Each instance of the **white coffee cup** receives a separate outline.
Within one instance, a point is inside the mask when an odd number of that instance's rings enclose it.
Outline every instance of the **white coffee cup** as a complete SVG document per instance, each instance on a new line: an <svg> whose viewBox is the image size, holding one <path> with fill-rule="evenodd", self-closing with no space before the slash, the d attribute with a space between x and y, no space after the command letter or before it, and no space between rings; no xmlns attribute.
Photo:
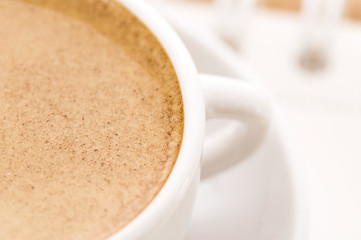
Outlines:
<svg viewBox="0 0 361 240"><path fill-rule="evenodd" d="M140 239L153 240L173 240L182 239L191 215L200 179L200 171L203 178L209 177L235 164L234 160L227 160L227 156L232 152L232 148L243 148L243 159L258 148L266 135L271 117L271 104L267 93L258 87L242 81L217 76L203 75L199 74L187 50L177 35L161 16L156 13L150 6L140 0L119 0L153 32L163 46L170 58L176 71L180 84L184 106L184 131L182 143L178 158L171 173L162 189L148 206L130 223L109 238L111 240L136 240ZM237 138L221 137L219 133L216 139L204 139L206 120L207 115L207 120L215 118L223 118L236 120L242 123L246 130L241 135L239 131L235 132Z"/></svg>

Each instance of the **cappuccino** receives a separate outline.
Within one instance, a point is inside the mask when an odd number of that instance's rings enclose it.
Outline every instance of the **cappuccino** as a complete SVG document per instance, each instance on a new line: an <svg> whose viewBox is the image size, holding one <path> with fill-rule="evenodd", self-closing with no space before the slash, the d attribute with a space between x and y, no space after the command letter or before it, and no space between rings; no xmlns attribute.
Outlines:
<svg viewBox="0 0 361 240"><path fill-rule="evenodd" d="M170 60L155 36L117 0L0 0L0 227L0 239L104 239L112 235L134 219L155 197L166 181L176 161L182 140L183 128L183 106L181 93L177 77Z"/></svg>

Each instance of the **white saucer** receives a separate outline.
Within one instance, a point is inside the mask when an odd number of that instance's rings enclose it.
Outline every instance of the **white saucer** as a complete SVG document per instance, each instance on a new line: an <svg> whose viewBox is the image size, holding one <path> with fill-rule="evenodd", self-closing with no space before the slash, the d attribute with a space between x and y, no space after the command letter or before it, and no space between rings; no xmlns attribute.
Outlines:
<svg viewBox="0 0 361 240"><path fill-rule="evenodd" d="M274 124L270 134L263 147L246 161L223 173L213 178L201 183L192 219L185 240L217 240L221 239L234 240L238 239L253 240L305 240L307 233L307 205L305 201L305 193L301 176L300 163L292 154L290 140L287 135L288 131L279 111L276 109ZM200 72L224 75L253 81L257 79L242 60L230 49L211 34L188 24L184 24L184 20L179 21L176 15L167 13L168 18L185 42L193 57ZM217 128L223 128L218 121L208 128L208 133Z"/></svg>

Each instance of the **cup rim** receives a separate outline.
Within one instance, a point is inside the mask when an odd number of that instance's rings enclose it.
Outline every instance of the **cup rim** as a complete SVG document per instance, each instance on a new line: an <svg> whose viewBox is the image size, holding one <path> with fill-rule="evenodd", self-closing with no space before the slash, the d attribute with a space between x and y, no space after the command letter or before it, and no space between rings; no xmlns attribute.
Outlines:
<svg viewBox="0 0 361 240"><path fill-rule="evenodd" d="M124 227L107 239L109 240L122 239L139 239L155 230L170 217L182 200L188 189L190 184L200 165L201 153L203 147L203 143L205 130L205 107L197 72L194 62L185 46L177 34L166 21L162 16L146 3L139 0L117 0L129 10L153 33L165 50L169 57L176 72L182 95L184 114L184 125L182 143L176 162L167 180L160 191L146 208L134 219Z"/></svg>

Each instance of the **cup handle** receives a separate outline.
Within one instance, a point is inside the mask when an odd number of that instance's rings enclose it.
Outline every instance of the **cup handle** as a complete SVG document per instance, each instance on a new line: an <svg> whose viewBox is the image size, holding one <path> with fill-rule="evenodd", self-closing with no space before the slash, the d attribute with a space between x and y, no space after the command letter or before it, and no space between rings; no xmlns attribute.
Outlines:
<svg viewBox="0 0 361 240"><path fill-rule="evenodd" d="M235 120L238 122L233 127L210 135L205 140L202 159L201 170L201 175L202 179L210 177L219 173L241 161L258 149L267 134L269 128L271 117L272 102L266 91L251 83L225 77L201 74L200 80L205 100L207 121L214 119L224 119ZM236 152L239 148L242 155L235 158L231 157L232 153Z"/></svg>

